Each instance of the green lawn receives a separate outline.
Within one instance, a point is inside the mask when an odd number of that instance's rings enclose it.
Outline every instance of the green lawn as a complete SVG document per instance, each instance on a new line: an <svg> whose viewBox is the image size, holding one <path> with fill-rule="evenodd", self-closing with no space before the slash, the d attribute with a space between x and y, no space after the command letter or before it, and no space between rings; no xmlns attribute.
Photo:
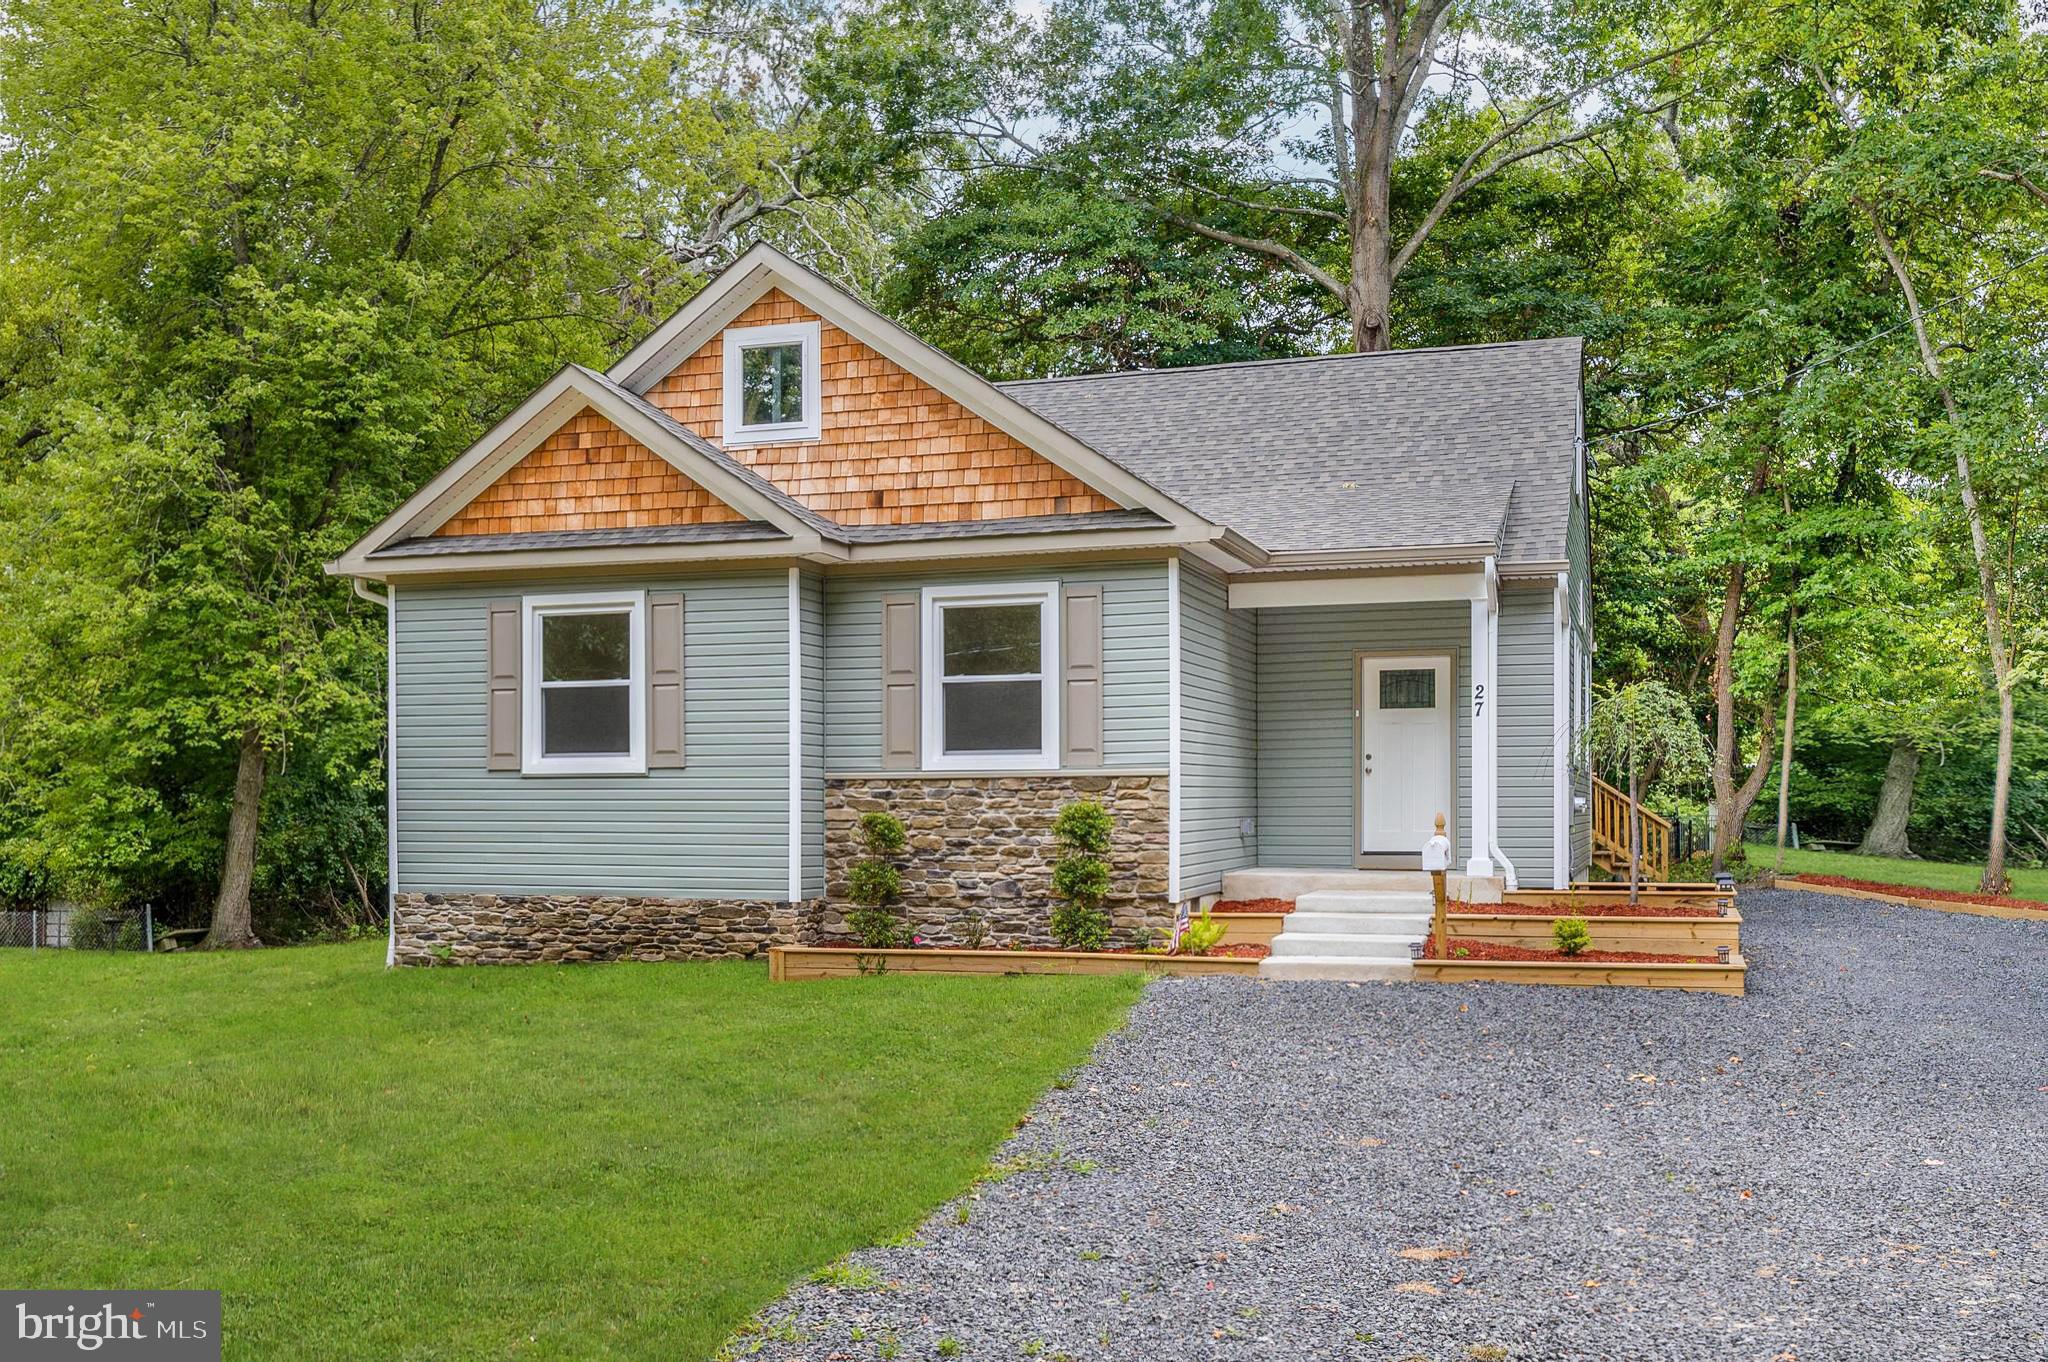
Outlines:
<svg viewBox="0 0 2048 1362"><path fill-rule="evenodd" d="M1786 848L1784 866L1786 873L1824 874L1906 886L1917 886L1961 892L1977 892L1983 865L1861 856L1845 852ZM2010 867L2015 897L2048 901L2048 868ZM1751 866L1769 867L1775 864L1775 844L1751 844L1747 852Z"/></svg>
<svg viewBox="0 0 2048 1362"><path fill-rule="evenodd" d="M853 1248L902 1233L969 1183L1036 1096L1120 1020L1140 988L1137 978L873 978L771 986L758 964L636 965L384 971L379 943L214 957L0 951L0 1286L222 1288L227 1356L240 1359L701 1358L789 1283Z"/></svg>

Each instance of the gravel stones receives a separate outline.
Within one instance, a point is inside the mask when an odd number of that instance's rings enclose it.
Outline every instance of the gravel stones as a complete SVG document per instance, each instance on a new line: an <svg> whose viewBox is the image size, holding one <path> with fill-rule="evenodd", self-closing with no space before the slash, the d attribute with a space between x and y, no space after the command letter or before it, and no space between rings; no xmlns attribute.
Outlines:
<svg viewBox="0 0 2048 1362"><path fill-rule="evenodd" d="M807 1283L762 1313L778 1327L741 1341L766 1359L994 1358L1329 1359L1759 1359L1765 1362L2042 1358L2048 1346L2048 927L1781 891L1743 895L1748 997L1483 985L1269 983L1228 977L1160 980L1072 1083L1047 1094L995 1163L1007 1172L935 1214L910 1244L854 1255L885 1284L868 1291Z"/></svg>

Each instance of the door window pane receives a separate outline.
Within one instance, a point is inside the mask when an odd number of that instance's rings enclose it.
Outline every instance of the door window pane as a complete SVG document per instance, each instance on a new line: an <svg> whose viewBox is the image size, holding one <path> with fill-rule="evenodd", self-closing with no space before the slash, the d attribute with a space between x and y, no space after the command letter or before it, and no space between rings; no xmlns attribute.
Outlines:
<svg viewBox="0 0 2048 1362"><path fill-rule="evenodd" d="M742 419L746 426L789 424L803 421L803 348L801 343L743 348L741 359Z"/></svg>
<svg viewBox="0 0 2048 1362"><path fill-rule="evenodd" d="M630 675L630 612L546 615L542 617L541 669L543 682L626 680Z"/></svg>
<svg viewBox="0 0 2048 1362"><path fill-rule="evenodd" d="M1380 710L1433 709L1436 704L1436 672L1434 668L1383 670L1379 673L1379 706Z"/></svg>
<svg viewBox="0 0 2048 1362"><path fill-rule="evenodd" d="M546 755L623 755L631 752L629 684L549 687L543 689L543 749Z"/></svg>
<svg viewBox="0 0 2048 1362"><path fill-rule="evenodd" d="M944 676L961 676L1032 675L1039 672L1042 610L1037 603L982 606L946 606L942 612L944 643Z"/></svg>
<svg viewBox="0 0 2048 1362"><path fill-rule="evenodd" d="M1022 681L945 682L944 687L944 750L950 753L971 752L1040 752L1043 738L1040 680Z"/></svg>

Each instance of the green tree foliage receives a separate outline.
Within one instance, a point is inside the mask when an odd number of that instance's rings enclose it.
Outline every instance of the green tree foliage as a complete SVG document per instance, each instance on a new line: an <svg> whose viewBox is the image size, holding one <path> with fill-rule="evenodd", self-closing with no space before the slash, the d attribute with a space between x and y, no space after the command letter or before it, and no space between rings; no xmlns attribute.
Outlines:
<svg viewBox="0 0 2048 1362"><path fill-rule="evenodd" d="M1583 739L1587 758L1595 768L1616 776L1629 798L1629 867L1630 903L1636 903L1642 876L1641 805L1648 785L1656 776L1680 788L1705 777L1712 761L1686 700L1660 681L1643 681L1604 690L1595 700Z"/></svg>

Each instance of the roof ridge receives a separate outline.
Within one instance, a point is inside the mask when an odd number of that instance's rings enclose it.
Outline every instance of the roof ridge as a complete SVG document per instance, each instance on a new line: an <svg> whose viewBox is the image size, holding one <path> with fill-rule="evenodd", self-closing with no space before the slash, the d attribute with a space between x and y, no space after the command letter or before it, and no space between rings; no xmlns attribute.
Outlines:
<svg viewBox="0 0 2048 1362"><path fill-rule="evenodd" d="M1585 337L1566 335L1513 340L1408 348L1370 352L1341 352L1321 355L1281 356L1206 364L1115 370L1105 372L998 381L993 384L1000 389L1123 378L1212 373L1222 370L1263 368L1345 360L1367 361L1392 357L1450 353L1463 353L1574 342L1584 345Z"/></svg>

